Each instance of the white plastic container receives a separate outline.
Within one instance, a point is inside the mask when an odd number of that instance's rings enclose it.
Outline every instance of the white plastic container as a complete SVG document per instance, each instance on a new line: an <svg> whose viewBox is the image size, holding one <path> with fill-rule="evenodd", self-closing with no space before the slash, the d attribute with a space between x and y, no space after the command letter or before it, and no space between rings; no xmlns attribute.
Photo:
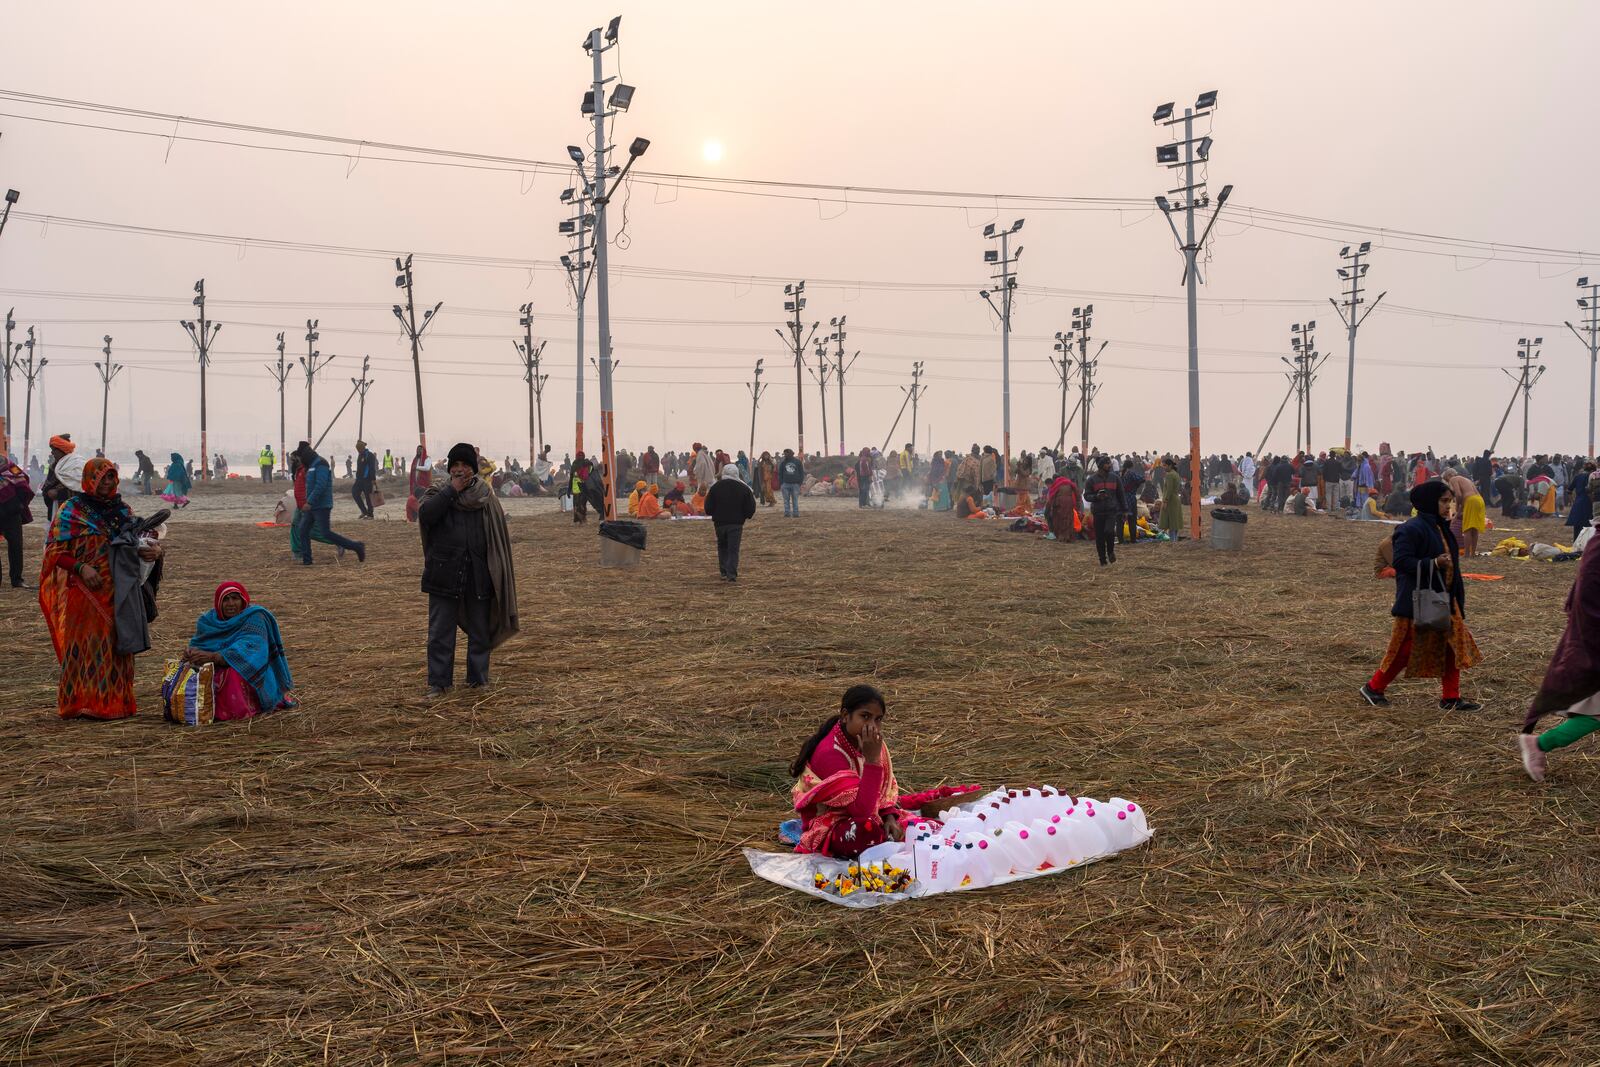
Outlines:
<svg viewBox="0 0 1600 1067"><path fill-rule="evenodd" d="M1037 839L1040 843L1043 863L1051 867L1067 866L1070 850L1067 843L1067 836L1060 824L1046 819L1038 819L1031 825L1031 839Z"/></svg>
<svg viewBox="0 0 1600 1067"><path fill-rule="evenodd" d="M1035 871L1045 862L1043 843L1040 837L1033 832L1031 827L1018 821L1007 822L1004 830L1006 835L1015 837L1011 844L1021 858L1021 866L1016 867L1017 871Z"/></svg>
<svg viewBox="0 0 1600 1067"><path fill-rule="evenodd" d="M1062 824L1068 827L1066 832L1070 859L1076 863L1106 854L1111 849L1100 819L1100 813L1089 798L1080 798L1080 802L1064 816Z"/></svg>
<svg viewBox="0 0 1600 1067"><path fill-rule="evenodd" d="M1119 797L1112 797L1102 810L1108 819L1102 827L1113 847L1119 850L1137 845L1148 839L1150 835L1146 813L1140 805Z"/></svg>

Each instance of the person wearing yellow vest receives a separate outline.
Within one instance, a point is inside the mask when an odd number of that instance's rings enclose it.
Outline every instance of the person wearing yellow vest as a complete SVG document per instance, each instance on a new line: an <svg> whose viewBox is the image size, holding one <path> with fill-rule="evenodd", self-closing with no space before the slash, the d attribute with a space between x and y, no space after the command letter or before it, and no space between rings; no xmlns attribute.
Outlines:
<svg viewBox="0 0 1600 1067"><path fill-rule="evenodd" d="M273 480L272 476L275 463L275 456L270 444L266 444L260 452L258 458L262 483L269 483Z"/></svg>

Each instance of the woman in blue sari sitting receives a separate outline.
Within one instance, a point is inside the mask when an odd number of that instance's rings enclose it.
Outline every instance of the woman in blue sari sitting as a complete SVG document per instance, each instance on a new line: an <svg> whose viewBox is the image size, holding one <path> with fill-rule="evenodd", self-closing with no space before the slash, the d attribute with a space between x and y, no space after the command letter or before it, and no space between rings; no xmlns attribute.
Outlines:
<svg viewBox="0 0 1600 1067"><path fill-rule="evenodd" d="M194 635L182 658L193 665L212 663L215 717L218 721L246 719L266 711L297 706L297 702L290 694L293 684L275 617L265 608L251 604L248 592L241 583L230 581L220 584L214 595L214 608L198 618Z"/></svg>

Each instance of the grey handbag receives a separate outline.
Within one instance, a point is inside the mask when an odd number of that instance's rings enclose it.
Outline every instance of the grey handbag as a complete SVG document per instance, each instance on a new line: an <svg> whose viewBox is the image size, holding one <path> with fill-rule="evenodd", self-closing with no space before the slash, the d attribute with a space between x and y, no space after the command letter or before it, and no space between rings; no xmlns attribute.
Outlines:
<svg viewBox="0 0 1600 1067"><path fill-rule="evenodd" d="M1427 561L1429 569L1429 581L1425 586L1422 579L1423 562L1418 560L1417 571L1412 603L1412 616L1415 629L1426 632L1448 632L1452 626L1450 595L1448 589L1441 590L1434 587L1438 579L1437 568L1432 560Z"/></svg>

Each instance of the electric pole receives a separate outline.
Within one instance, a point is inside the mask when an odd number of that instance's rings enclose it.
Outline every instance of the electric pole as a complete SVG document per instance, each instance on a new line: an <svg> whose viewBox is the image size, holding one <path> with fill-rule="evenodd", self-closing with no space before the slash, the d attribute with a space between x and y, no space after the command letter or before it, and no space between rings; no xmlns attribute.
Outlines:
<svg viewBox="0 0 1600 1067"><path fill-rule="evenodd" d="M368 375L371 357L364 355L360 379L352 378L351 380L359 398L358 403L358 428L357 439L364 442L364 408L365 398L372 382Z"/></svg>
<svg viewBox="0 0 1600 1067"><path fill-rule="evenodd" d="M1103 341L1094 358L1090 359L1088 352L1094 310L1093 305L1073 308L1072 328L1062 338L1065 343L1065 358L1070 360L1073 342L1077 344L1079 356L1077 367L1080 387L1080 399L1079 410L1082 415L1081 431L1082 437L1080 455L1086 474L1088 469L1090 429L1090 415L1092 403L1100 388L1093 380L1097 369L1099 356L1108 343Z"/></svg>
<svg viewBox="0 0 1600 1067"><path fill-rule="evenodd" d="M836 361L834 371L838 401L840 448L840 456L846 455L844 390L847 372L859 356L859 350L846 362L844 356L844 340L847 335L844 328L847 316L840 316L830 320L831 333L829 339L835 341L837 346L835 357Z"/></svg>
<svg viewBox="0 0 1600 1067"><path fill-rule="evenodd" d="M1051 365L1058 375L1061 385L1060 430L1056 447L1057 452L1064 446L1065 434L1069 426L1067 398L1075 365L1073 358L1073 345L1071 332L1056 331L1054 349L1058 355L1050 358Z"/></svg>
<svg viewBox="0 0 1600 1067"><path fill-rule="evenodd" d="M1200 390L1197 317L1199 273L1198 256L1233 188L1226 184L1219 194L1215 211L1196 240L1196 211L1210 206L1206 176L1196 176L1196 164L1208 169L1212 136L1194 137L1194 120L1210 118L1217 106L1218 91L1202 92L1192 107L1186 108L1181 117L1174 117L1174 103L1160 104L1153 113L1154 123L1176 133L1181 125L1181 138L1156 148L1156 162L1171 171L1182 170L1182 184L1167 191L1181 198L1174 204L1164 196L1154 197L1183 253L1185 264L1183 279L1187 297L1189 416L1190 428L1190 536L1197 541L1200 536L1200 502L1203 490L1200 445ZM1181 211L1187 222L1181 235L1171 215Z"/></svg>
<svg viewBox="0 0 1600 1067"><path fill-rule="evenodd" d="M916 361L913 367L913 384L911 388L911 395L913 418L911 444L911 450L914 458L916 451L916 427L920 397L924 388L920 383L920 379L923 373L924 361Z"/></svg>
<svg viewBox="0 0 1600 1067"><path fill-rule="evenodd" d="M392 311L410 342L415 381L419 443L422 447L424 456L427 456L423 391L420 366L421 336L443 304L441 300L430 310L425 310L421 327L417 325L414 292L413 256L409 253L403 260L397 257L395 261L396 276L395 287L405 289L406 301L403 309L399 304L393 306ZM310 370L308 368L308 440L310 437L309 394Z"/></svg>
<svg viewBox="0 0 1600 1067"><path fill-rule="evenodd" d="M1013 297L1017 281L1013 269L1023 250L1020 245L1012 255L1009 248L1009 238L1021 229L1025 220L1017 218L1008 229L997 232L993 223L987 224L983 232L985 239L999 239L1001 248L985 250L984 263L998 266L998 272L990 276L1000 281L1001 304L996 305L988 289L981 290L980 295L999 316L1002 334L1002 415L1003 465L998 484L1008 487L1011 469L1010 422L1009 338L1011 334Z"/></svg>
<svg viewBox="0 0 1600 1067"><path fill-rule="evenodd" d="M308 355L298 360L305 372L307 401L307 426L306 441L311 441L314 435L313 418L313 391L315 374L337 357L331 356L323 359L319 350L313 346L320 336L317 328L320 320L308 320L306 324L307 328L306 339L308 350Z"/></svg>
<svg viewBox="0 0 1600 1067"><path fill-rule="evenodd" d="M19 346L26 351L26 357L19 362L27 385L25 397L24 464L26 466L31 455L31 403L35 386L49 360L41 355L35 362L35 344L34 327L30 326L27 332L27 340Z"/></svg>
<svg viewBox="0 0 1600 1067"><path fill-rule="evenodd" d="M913 409L912 446L913 454L915 450L915 429L916 407L926 387L920 385L920 378L923 373L924 361L918 361L913 364L912 376L913 380L911 387L901 386L905 398L880 451L887 451L899 422L909 404Z"/></svg>
<svg viewBox="0 0 1600 1067"><path fill-rule="evenodd" d="M207 318L204 279L199 279L193 287L196 294L191 303L199 309L198 320L182 320L181 324L197 349L200 372L201 480L209 480L210 470L210 455L208 451L206 371L209 361L210 345L221 328L221 324L212 322Z"/></svg>
<svg viewBox="0 0 1600 1067"><path fill-rule="evenodd" d="M813 374L819 385L821 418L824 442L823 455L831 454L831 447L829 443L826 409L826 386L832 367L828 360L829 353L827 343L829 338L825 336L816 340L815 354L817 358L817 369Z"/></svg>
<svg viewBox="0 0 1600 1067"><path fill-rule="evenodd" d="M97 361L94 365L102 380L103 388L101 439L100 450L104 453L107 447L107 421L110 383L123 368L121 364L112 364L111 359L111 335L105 335L103 352L106 358L103 363Z"/></svg>
<svg viewBox="0 0 1600 1067"><path fill-rule="evenodd" d="M820 322L812 322L809 335L803 336L801 314L807 303L804 293L806 282L802 280L785 286L784 294L787 298L784 304L785 311L792 313L793 318L785 323L790 333L785 339L784 330L774 329L792 353L795 367L797 388L797 423L798 453L804 460L803 383L805 349L815 334Z"/></svg>
<svg viewBox="0 0 1600 1067"><path fill-rule="evenodd" d="M285 333L279 332L276 336L278 357L276 366L269 364L264 366L277 382L280 398L280 445L277 458L280 469L287 470L285 401L285 382L290 369L285 360Z"/></svg>
<svg viewBox="0 0 1600 1067"><path fill-rule="evenodd" d="M3 422L0 422L0 456L11 456L10 435L12 426L11 403L13 373L18 363L18 354L21 345L13 346L11 338L16 324L13 317L14 308L8 310L5 318L3 348L0 348L0 368L4 375L0 379L0 393L3 393Z"/></svg>
<svg viewBox="0 0 1600 1067"><path fill-rule="evenodd" d="M649 140L638 136L628 145L628 161L620 171L606 166L607 141L606 120L630 108L635 88L617 81L607 98L607 82L603 68L603 54L616 46L621 16L613 17L603 33L598 27L590 32L584 47L592 58L593 72L592 88L582 104L584 113L593 115L594 131L593 174L595 217L595 272L597 280L597 312L603 472L605 487L605 519L616 519L616 477L612 346L609 313L607 211L611 195L607 190L607 179L615 178L614 189L621 186L628 171L649 147ZM580 147L568 146L569 156L582 167L583 153Z"/></svg>
<svg viewBox="0 0 1600 1067"><path fill-rule="evenodd" d="M754 469L754 447L756 424L756 416L761 398L770 385L762 385L760 380L763 372L764 359L758 359L755 364L754 375L754 381L748 386L752 399L752 414L749 452L747 454L750 458L752 472Z"/></svg>
<svg viewBox="0 0 1600 1067"><path fill-rule="evenodd" d="M1518 357L1520 365L1516 374L1503 370L1515 383L1513 394L1490 448L1491 454L1495 449L1518 393L1522 395L1524 412L1521 461L1520 466L1522 470L1526 469L1528 454L1529 413L1532 388L1547 369L1542 365L1534 365L1544 338L1539 337L1531 340L1527 338L1518 339Z"/></svg>
<svg viewBox="0 0 1600 1067"><path fill-rule="evenodd" d="M591 228L596 216L590 210L592 187L584 173L581 157L577 162L581 192L576 188L565 189L560 196L561 201L572 206L573 216L559 223L559 232L576 241L576 247L560 257L576 306L576 395L575 454L583 450L585 370L584 363L585 301L593 270L588 254L591 248Z"/></svg>
<svg viewBox="0 0 1600 1067"><path fill-rule="evenodd" d="M1304 419L1304 451L1309 454L1314 451L1314 440L1312 432L1312 386L1327 357L1316 352L1314 336L1316 325L1314 321L1292 324L1290 340L1299 399L1297 409L1297 452L1300 448L1300 427L1302 410Z"/></svg>
<svg viewBox="0 0 1600 1067"><path fill-rule="evenodd" d="M1600 283L1591 285L1589 277L1581 277L1576 281L1579 288L1588 290L1588 296L1578 298L1577 303L1583 318L1583 327L1589 336L1587 342L1570 321L1565 323L1571 331L1589 351L1591 364L1589 394L1588 457L1592 460L1596 456L1595 437L1596 407L1596 365L1600 358ZM8 337L10 325L8 314Z"/></svg>
<svg viewBox="0 0 1600 1067"><path fill-rule="evenodd" d="M524 369L524 379L528 386L530 451L530 471L543 449L542 430L542 388L549 375L540 373L540 360L546 342L542 341L535 347L531 336L532 302L519 306L519 323L524 329L524 341L513 343Z"/></svg>
<svg viewBox="0 0 1600 1067"><path fill-rule="evenodd" d="M1347 264L1336 271L1346 286L1341 304L1330 299L1346 325L1349 348L1347 371L1347 394L1344 437L1344 448L1348 454L1352 446L1353 400L1354 376L1357 330L1387 293L1381 293L1363 313L1359 306L1366 301L1360 296L1364 290L1362 285L1368 266L1362 260L1371 250L1371 242L1361 242L1353 253L1349 245L1341 249L1340 254Z"/></svg>

